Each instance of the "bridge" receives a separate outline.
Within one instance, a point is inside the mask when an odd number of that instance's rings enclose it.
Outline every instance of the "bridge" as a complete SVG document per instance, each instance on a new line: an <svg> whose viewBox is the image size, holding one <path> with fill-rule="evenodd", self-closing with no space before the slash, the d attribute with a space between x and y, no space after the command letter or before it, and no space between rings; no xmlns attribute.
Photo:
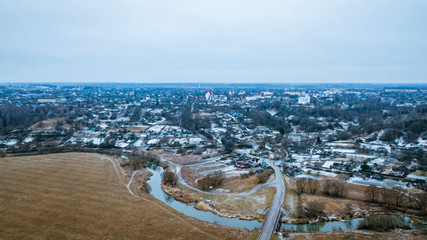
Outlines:
<svg viewBox="0 0 427 240"><path fill-rule="evenodd" d="M281 172L279 168L273 164L271 160L264 160L271 166L272 166L275 173L274 187L276 188L276 193L273 201L271 206L266 215L260 230L260 234L258 238L260 240L270 240L271 236L277 229L281 214L281 209L284 199L285 189L283 179Z"/></svg>

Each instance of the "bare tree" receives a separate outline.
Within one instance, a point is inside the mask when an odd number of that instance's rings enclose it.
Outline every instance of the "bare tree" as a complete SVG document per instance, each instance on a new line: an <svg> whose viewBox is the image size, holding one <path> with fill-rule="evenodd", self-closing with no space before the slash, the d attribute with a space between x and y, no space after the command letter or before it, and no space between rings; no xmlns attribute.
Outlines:
<svg viewBox="0 0 427 240"><path fill-rule="evenodd" d="M364 193L367 200L371 202L376 202L378 201L379 191L378 187L377 187L373 185L369 185L371 186L367 187Z"/></svg>
<svg viewBox="0 0 427 240"><path fill-rule="evenodd" d="M421 210L424 215L427 215L427 192L423 191L424 192L420 192L415 194L414 193L412 198L410 198L412 206L417 209Z"/></svg>
<svg viewBox="0 0 427 240"><path fill-rule="evenodd" d="M302 201L300 196L298 196L298 204L296 208L295 215L298 218L303 218L304 216L304 210L302 205Z"/></svg>
<svg viewBox="0 0 427 240"><path fill-rule="evenodd" d="M394 201L393 200L393 191L391 189L385 188L380 188L380 192L382 200L383 203L389 207L391 207L392 206Z"/></svg>
<svg viewBox="0 0 427 240"><path fill-rule="evenodd" d="M301 178L300 178L296 180L296 184L297 192L302 193L304 192L306 185L305 179Z"/></svg>
<svg viewBox="0 0 427 240"><path fill-rule="evenodd" d="M351 216L353 216L353 207L351 203L349 201L347 204L346 202L345 208L345 212L349 214Z"/></svg>
<svg viewBox="0 0 427 240"><path fill-rule="evenodd" d="M315 193L319 190L320 186L319 182L317 180L309 178L306 182L307 182L308 189L311 194L317 194Z"/></svg>
<svg viewBox="0 0 427 240"><path fill-rule="evenodd" d="M167 184L172 186L176 186L178 181L178 179L176 175L171 171L165 171L163 175L163 180L164 184Z"/></svg>
<svg viewBox="0 0 427 240"><path fill-rule="evenodd" d="M323 188L323 192L327 195L340 197L344 197L345 195L345 188L343 183L341 182L331 180L327 180L324 185Z"/></svg>
<svg viewBox="0 0 427 240"><path fill-rule="evenodd" d="M257 174L258 182L259 183L263 183L267 181L269 179L272 172L268 170L266 171L265 171L261 173Z"/></svg>
<svg viewBox="0 0 427 240"><path fill-rule="evenodd" d="M206 190L212 187L216 187L221 185L225 179L223 172L219 171L218 172L212 173L201 179L197 182L199 186L202 190Z"/></svg>
<svg viewBox="0 0 427 240"><path fill-rule="evenodd" d="M393 198L395 207L396 206L404 206L407 201L407 194L404 189L396 187L396 188L391 189L394 191Z"/></svg>
<svg viewBox="0 0 427 240"><path fill-rule="evenodd" d="M212 174L211 175L211 176L213 180L214 186L218 186L222 184L225 179L225 177L222 171L217 171L219 172L216 172Z"/></svg>
<svg viewBox="0 0 427 240"><path fill-rule="evenodd" d="M318 217L322 212L324 208L324 204L320 202L314 200L309 202L308 202L306 207L305 209L305 213L307 217Z"/></svg>

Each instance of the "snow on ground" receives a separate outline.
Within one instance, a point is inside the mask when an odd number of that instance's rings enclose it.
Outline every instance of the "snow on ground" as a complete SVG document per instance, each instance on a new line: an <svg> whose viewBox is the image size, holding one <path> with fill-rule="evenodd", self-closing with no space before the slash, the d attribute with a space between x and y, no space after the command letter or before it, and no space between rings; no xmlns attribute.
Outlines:
<svg viewBox="0 0 427 240"><path fill-rule="evenodd" d="M8 146L12 146L16 144L17 142L18 144L18 140L14 139L10 139L7 143L4 143Z"/></svg>
<svg viewBox="0 0 427 240"><path fill-rule="evenodd" d="M405 141L403 137L399 137L401 138L398 138L396 142L397 142L397 145L401 147L405 145Z"/></svg>
<svg viewBox="0 0 427 240"><path fill-rule="evenodd" d="M72 143L73 143L73 144L77 142L78 139L75 137L72 137L66 141Z"/></svg>
<svg viewBox="0 0 427 240"><path fill-rule="evenodd" d="M148 131L146 132L150 132L154 133L159 134L164 127L163 125L155 125L153 126L146 130Z"/></svg>
<svg viewBox="0 0 427 240"><path fill-rule="evenodd" d="M378 180L374 179L366 179L366 180L360 177L352 177L348 179L349 184L350 183L362 185L373 185L383 187L390 187L388 188L398 187L407 189L406 185L402 182L389 179L386 179L383 181Z"/></svg>
<svg viewBox="0 0 427 240"><path fill-rule="evenodd" d="M129 122L130 121L129 117L121 117L117 119L116 122Z"/></svg>
<svg viewBox="0 0 427 240"><path fill-rule="evenodd" d="M414 174L408 174L406 178L410 179L414 179L427 181L427 176L418 175Z"/></svg>
<svg viewBox="0 0 427 240"><path fill-rule="evenodd" d="M249 154L251 151L251 149L236 149L235 152L242 154Z"/></svg>
<svg viewBox="0 0 427 240"><path fill-rule="evenodd" d="M381 181L373 179L368 179L366 180L360 177L352 177L348 179L349 184L350 183L362 185L371 185L380 186L384 186L384 183Z"/></svg>
<svg viewBox="0 0 427 240"><path fill-rule="evenodd" d="M360 154L354 153L355 154L348 153L350 154L346 154L346 157L350 159L359 159L363 160L368 159L373 159L377 157L378 156L364 154Z"/></svg>
<svg viewBox="0 0 427 240"><path fill-rule="evenodd" d="M251 171L247 170L233 170L235 171L231 171L225 172L226 177L237 177L235 176L239 177L243 174L247 174Z"/></svg>
<svg viewBox="0 0 427 240"><path fill-rule="evenodd" d="M199 137L194 137L196 138L189 138L189 144L195 144L195 145L199 144L204 141L203 139Z"/></svg>
<svg viewBox="0 0 427 240"><path fill-rule="evenodd" d="M151 139L147 141L147 144L152 145L158 144L157 143L161 140L159 139Z"/></svg>
<svg viewBox="0 0 427 240"><path fill-rule="evenodd" d="M272 110L267 110L267 112L273 116L275 116L277 113L278 112L274 109L270 109Z"/></svg>
<svg viewBox="0 0 427 240"><path fill-rule="evenodd" d="M423 137L419 137L417 141L418 141L418 143L422 145L427 146L427 139L425 140L421 138Z"/></svg>
<svg viewBox="0 0 427 240"><path fill-rule="evenodd" d="M124 142L120 140L116 142L115 146L117 147L124 148L128 146L129 144Z"/></svg>
<svg viewBox="0 0 427 240"><path fill-rule="evenodd" d="M385 149L389 152L391 151L391 147L389 145L381 144L361 144L361 147L368 149L375 150L375 151L381 149L379 148L383 148Z"/></svg>
<svg viewBox="0 0 427 240"><path fill-rule="evenodd" d="M310 174L316 174L329 177L336 177L337 175L337 174L330 172L315 170L303 168L303 171L306 172L310 171Z"/></svg>
<svg viewBox="0 0 427 240"><path fill-rule="evenodd" d="M139 147L144 146L144 141L140 139L138 139L134 144L135 147Z"/></svg>
<svg viewBox="0 0 427 240"><path fill-rule="evenodd" d="M298 175L294 178L309 178L317 180L321 180L323 179L322 177L318 177L310 175L305 174L301 174L299 175Z"/></svg>
<svg viewBox="0 0 427 240"><path fill-rule="evenodd" d="M211 162L207 162L202 164L198 164L194 166L188 167L191 169L198 169L202 168L213 167L224 166L224 165L215 161L209 161Z"/></svg>
<svg viewBox="0 0 427 240"><path fill-rule="evenodd" d="M213 127L212 126L211 130L216 133L220 133L221 132L225 133L227 130L225 128Z"/></svg>
<svg viewBox="0 0 427 240"><path fill-rule="evenodd" d="M367 165L372 166L376 163L377 164L381 166L382 165L386 164L387 162L387 160L383 158L377 158L373 160L371 160L371 161L367 163Z"/></svg>
<svg viewBox="0 0 427 240"><path fill-rule="evenodd" d="M24 143L28 143L33 141L35 139L32 137L26 137L23 141Z"/></svg>
<svg viewBox="0 0 427 240"><path fill-rule="evenodd" d="M297 161L298 162L302 162L310 159L310 156L306 155L291 154L293 155L291 157Z"/></svg>
<svg viewBox="0 0 427 240"><path fill-rule="evenodd" d="M215 172L221 171L225 173L226 175L228 171L229 172L233 171L238 170L236 167L232 166L227 166L227 167L216 169L202 172L198 173L204 176L208 175Z"/></svg>
<svg viewBox="0 0 427 240"><path fill-rule="evenodd" d="M102 129L106 129L108 126L105 122L101 122L99 125Z"/></svg>
<svg viewBox="0 0 427 240"><path fill-rule="evenodd" d="M332 149L332 152L343 153L354 153L357 151L354 149L344 149L339 148L335 149Z"/></svg>
<svg viewBox="0 0 427 240"><path fill-rule="evenodd" d="M327 142L329 143L326 143L326 145L331 146L348 147L353 147L354 145L353 143L341 142Z"/></svg>
<svg viewBox="0 0 427 240"><path fill-rule="evenodd" d="M174 144L183 145L187 144L187 138L176 138L172 141Z"/></svg>
<svg viewBox="0 0 427 240"><path fill-rule="evenodd" d="M102 138L93 138L92 142L94 143L92 144L99 145L104 142L104 139Z"/></svg>
<svg viewBox="0 0 427 240"><path fill-rule="evenodd" d="M175 131L183 132L186 131L182 128L178 126L174 126L168 125L166 127L165 125L164 131Z"/></svg>
<svg viewBox="0 0 427 240"><path fill-rule="evenodd" d="M91 138L85 137L87 138L80 138L80 139L83 143L87 143L91 142L96 145L98 145L102 143L103 141L104 143L104 139L102 138ZM69 141L71 140L72 143L74 139L70 139Z"/></svg>

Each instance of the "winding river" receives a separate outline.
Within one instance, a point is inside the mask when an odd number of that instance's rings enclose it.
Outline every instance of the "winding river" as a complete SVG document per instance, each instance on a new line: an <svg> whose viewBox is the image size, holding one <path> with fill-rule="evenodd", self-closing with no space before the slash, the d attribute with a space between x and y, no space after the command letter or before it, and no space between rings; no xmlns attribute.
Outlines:
<svg viewBox="0 0 427 240"><path fill-rule="evenodd" d="M170 195L163 191L161 187L163 172L163 168L157 165L153 164L147 168L153 174L147 182L149 186L149 192L156 198L176 210L188 216L204 221L212 223L231 227L251 230L256 228L258 229L261 227L262 223L256 220L249 221L236 218L232 218L222 217L208 211L197 210L194 206L183 203L176 200ZM355 218L343 222L339 221L322 222L311 224L281 224L281 229L291 231L306 231L327 232L337 230L356 229L359 222L365 218ZM422 226L417 226L410 223L410 218L403 216L395 216L402 220L412 228L422 228Z"/></svg>

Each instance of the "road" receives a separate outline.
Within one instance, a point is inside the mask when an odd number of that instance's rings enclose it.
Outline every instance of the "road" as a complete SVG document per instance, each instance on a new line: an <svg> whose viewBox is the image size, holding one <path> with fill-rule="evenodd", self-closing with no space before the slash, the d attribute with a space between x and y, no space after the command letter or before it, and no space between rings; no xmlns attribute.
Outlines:
<svg viewBox="0 0 427 240"><path fill-rule="evenodd" d="M238 193L224 193L220 192L204 191L190 185L182 178L181 173L181 166L170 161L160 158L159 159L163 162L168 164L172 167L173 171L178 178L178 181L181 185L201 193L208 193L218 195L229 196L233 196L237 197L242 196L248 196L258 191L263 188L268 187L273 187L277 188L275 182L274 184L274 180L270 180L267 182L263 184L257 186L246 192Z"/></svg>
<svg viewBox="0 0 427 240"><path fill-rule="evenodd" d="M281 172L279 167L273 164L273 161L268 159L263 159L267 164L272 167L275 173L275 178L273 182L272 181L272 186L276 188L276 194L272 203L269 211L267 215L264 220L263 227L262 225L261 233L258 239L261 240L269 240L274 231L275 231L276 221L280 216L282 204L284 203L285 189L284 180Z"/></svg>
<svg viewBox="0 0 427 240"><path fill-rule="evenodd" d="M265 184L256 187L247 192L243 193L222 193L206 192L189 185L185 181L181 176L181 166L160 158L161 161L169 164L173 169L174 173L178 176L178 180L180 184L191 189L199 192L217 194L217 195L238 196L246 196L251 194L265 187L272 187L276 188L276 193L267 216L265 217L261 233L258 239L261 240L270 240L271 236L275 231L276 221L280 216L282 205L283 204L286 190L283 177L281 171L279 167L275 165L273 161L269 159L261 159L273 168L275 176L273 181L271 180Z"/></svg>

